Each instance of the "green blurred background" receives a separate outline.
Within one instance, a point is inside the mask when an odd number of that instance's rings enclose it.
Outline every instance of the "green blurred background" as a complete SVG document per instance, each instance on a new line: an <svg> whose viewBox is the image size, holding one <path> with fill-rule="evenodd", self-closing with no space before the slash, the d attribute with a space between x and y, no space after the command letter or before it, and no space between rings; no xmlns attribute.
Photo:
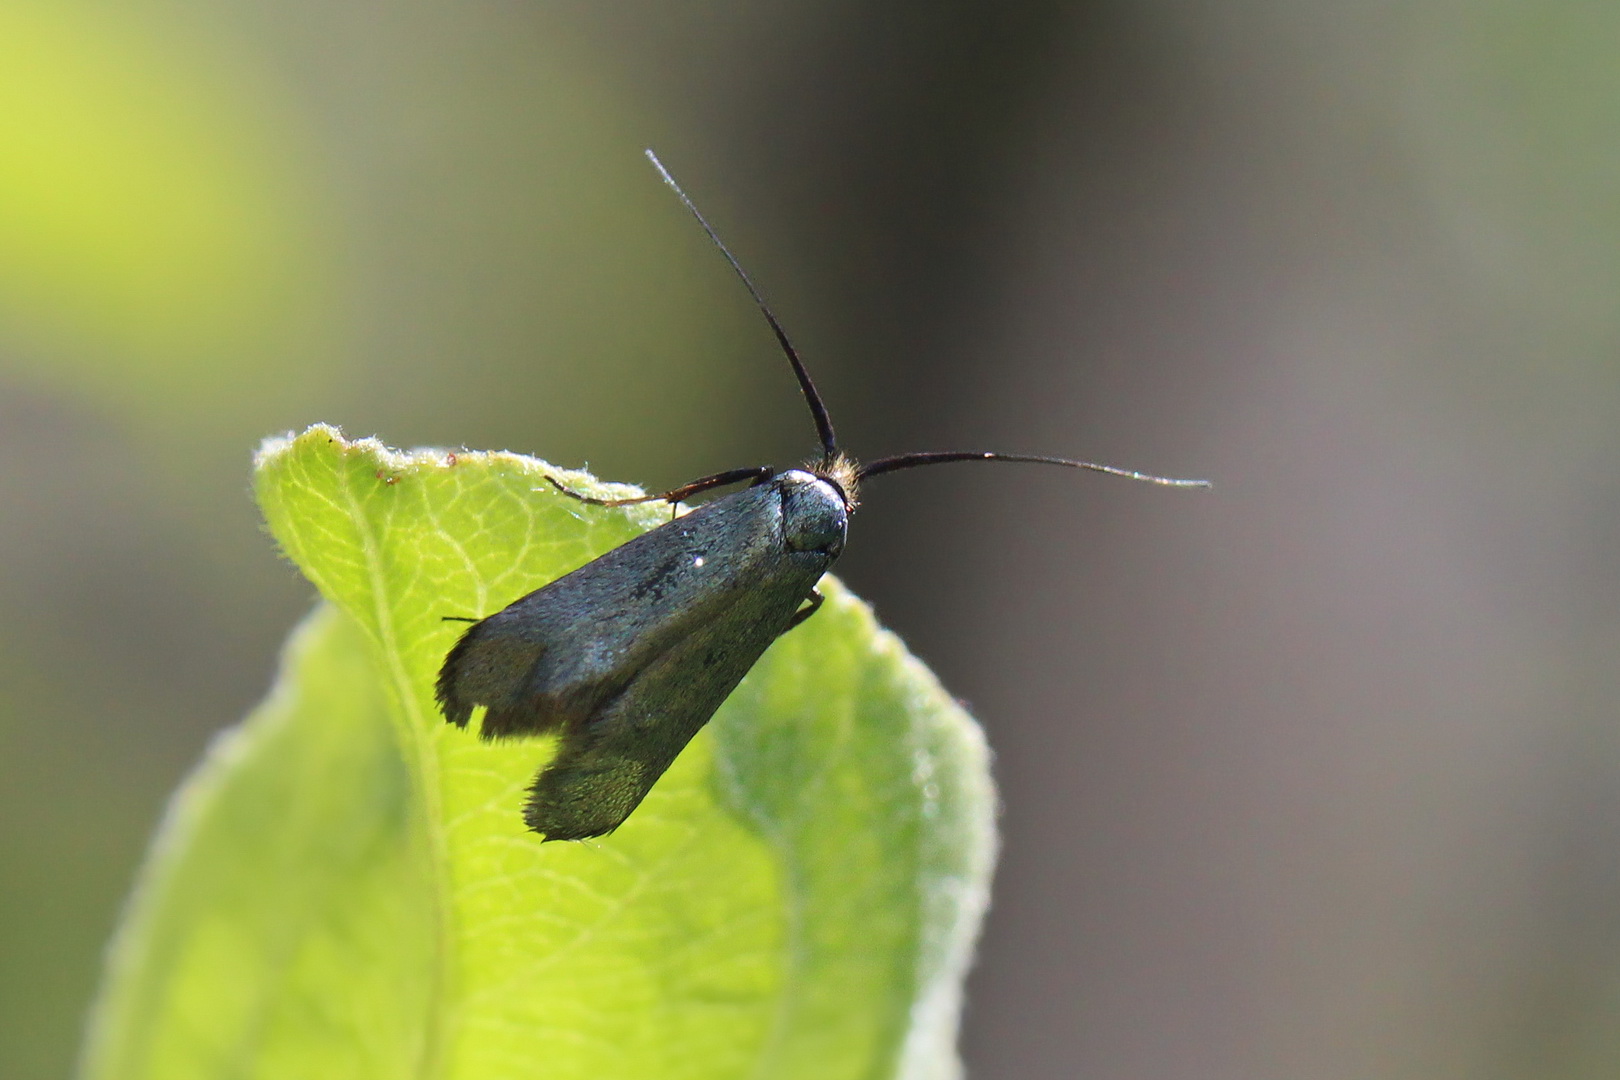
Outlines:
<svg viewBox="0 0 1620 1080"><path fill-rule="evenodd" d="M657 486L743 463L789 463L814 445L787 372L736 283L639 157L654 145L718 224L795 334L856 453L982 447L1070 454L1218 481L1206 498L1042 470L960 467L873 482L841 572L983 718L998 754L1006 853L965 1023L969 1071L981 1078L1611 1077L1620 1066L1620 725L1616 725L1620 517L1620 7L1596 2L1239 3L413 3L0 1L0 611L0 1077L63 1077L116 911L165 799L214 732L241 716L269 684L279 643L313 597L260 531L246 479L258 438L321 419L400 445L507 447Z"/></svg>

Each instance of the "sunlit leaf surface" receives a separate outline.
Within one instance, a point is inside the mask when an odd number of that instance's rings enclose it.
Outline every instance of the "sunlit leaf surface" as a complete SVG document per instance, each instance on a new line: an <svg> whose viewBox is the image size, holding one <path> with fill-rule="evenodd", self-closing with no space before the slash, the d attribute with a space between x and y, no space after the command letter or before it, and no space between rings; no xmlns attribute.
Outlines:
<svg viewBox="0 0 1620 1080"><path fill-rule="evenodd" d="M590 491L597 482L517 455L430 451L400 454L321 426L262 448L257 491L274 536L326 599L291 641L272 697L238 730L223 738L174 803L116 945L89 1046L88 1080L230 1077L683 1078L952 1077L960 982L985 899L993 852L993 796L980 731L860 602L829 579L823 611L778 642L622 828L597 842L542 844L520 821L524 788L552 750L548 739L487 744L442 722L431 697L435 671L463 625L442 618L486 614L666 518L668 508L594 509L555 494L544 475Z"/></svg>

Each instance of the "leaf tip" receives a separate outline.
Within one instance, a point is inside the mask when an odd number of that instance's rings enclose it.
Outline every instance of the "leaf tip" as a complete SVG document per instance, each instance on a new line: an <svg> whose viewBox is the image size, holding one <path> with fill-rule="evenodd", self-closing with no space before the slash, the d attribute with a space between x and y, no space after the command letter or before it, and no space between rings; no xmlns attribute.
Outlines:
<svg viewBox="0 0 1620 1080"><path fill-rule="evenodd" d="M293 451L297 446L314 441L323 441L337 444L345 448L353 445L338 426L324 423L317 423L311 425L302 432L287 431L277 435L266 436L255 451L253 461L254 470L261 470L272 465Z"/></svg>

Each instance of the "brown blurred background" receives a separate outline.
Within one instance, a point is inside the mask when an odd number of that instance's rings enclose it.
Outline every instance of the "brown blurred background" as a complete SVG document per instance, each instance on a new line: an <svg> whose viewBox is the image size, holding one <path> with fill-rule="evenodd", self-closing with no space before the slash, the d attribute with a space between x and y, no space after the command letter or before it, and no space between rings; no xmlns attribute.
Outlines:
<svg viewBox="0 0 1620 1080"><path fill-rule="evenodd" d="M976 711L989 731L1005 802L1005 855L966 1017L965 1056L980 1080L1232 1080L1612 1077L1620 1067L1620 726L1616 722L1620 515L1620 6L1594 2L1238 3L461 3L0 1L0 870L0 1076L64 1075L106 936L163 801L214 733L254 704L311 592L261 536L247 488L248 455L260 436L322 419L395 443L508 447L658 486L741 463L790 462L814 444L788 374L742 293L639 156L654 145L715 220L794 332L856 453L983 447L1071 454L1218 482L1206 496L1038 469L963 466L874 481L841 572Z"/></svg>

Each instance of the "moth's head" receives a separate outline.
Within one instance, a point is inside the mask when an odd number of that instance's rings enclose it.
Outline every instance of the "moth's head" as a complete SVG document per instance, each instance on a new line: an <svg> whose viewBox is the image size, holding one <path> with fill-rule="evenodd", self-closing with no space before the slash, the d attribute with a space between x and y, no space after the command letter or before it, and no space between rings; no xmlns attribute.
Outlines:
<svg viewBox="0 0 1620 1080"><path fill-rule="evenodd" d="M780 474L774 481L782 501L782 517L784 540L789 550L822 552L834 558L841 553L845 541L850 506L845 492L829 479L804 470L794 469Z"/></svg>

